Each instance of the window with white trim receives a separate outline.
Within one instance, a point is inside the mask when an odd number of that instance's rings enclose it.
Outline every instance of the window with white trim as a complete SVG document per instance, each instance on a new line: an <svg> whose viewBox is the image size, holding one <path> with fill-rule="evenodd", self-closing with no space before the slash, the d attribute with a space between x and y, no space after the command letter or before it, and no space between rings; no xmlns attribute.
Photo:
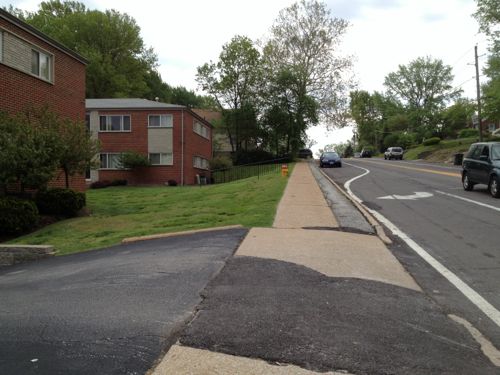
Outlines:
<svg viewBox="0 0 500 375"><path fill-rule="evenodd" d="M100 169L123 169L121 162L121 153L101 153L100 156Z"/></svg>
<svg viewBox="0 0 500 375"><path fill-rule="evenodd" d="M100 128L99 128L101 132L131 132L131 122L130 115L101 115L100 118Z"/></svg>
<svg viewBox="0 0 500 375"><path fill-rule="evenodd" d="M193 124L193 131L199 135L205 138L210 139L209 133L209 129L198 121L194 121Z"/></svg>
<svg viewBox="0 0 500 375"><path fill-rule="evenodd" d="M171 115L149 115L148 118L148 127L157 128L172 128L173 126L173 116Z"/></svg>
<svg viewBox="0 0 500 375"><path fill-rule="evenodd" d="M209 168L209 162L208 160L198 156L194 156L193 159L193 165L195 168L208 170Z"/></svg>
<svg viewBox="0 0 500 375"><path fill-rule="evenodd" d="M490 123L489 122L488 127L489 132L492 132L496 130L496 124L494 123Z"/></svg>
<svg viewBox="0 0 500 375"><path fill-rule="evenodd" d="M52 59L50 55L44 53L34 49L32 49L31 54L32 54L31 61L31 73L35 75L48 81L51 81L52 76L51 71L51 63Z"/></svg>
<svg viewBox="0 0 500 375"><path fill-rule="evenodd" d="M151 165L173 165L173 154L171 153L149 153L149 158Z"/></svg>

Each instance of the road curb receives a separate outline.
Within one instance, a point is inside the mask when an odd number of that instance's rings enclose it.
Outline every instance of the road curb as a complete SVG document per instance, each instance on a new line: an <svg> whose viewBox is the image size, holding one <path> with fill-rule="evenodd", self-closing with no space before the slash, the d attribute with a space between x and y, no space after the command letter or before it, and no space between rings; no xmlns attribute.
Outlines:
<svg viewBox="0 0 500 375"><path fill-rule="evenodd" d="M394 242L386 235L384 230L382 226L368 211L363 205L355 200L348 194L332 179L323 171L319 169L320 173L332 183L349 201L353 203L353 204L362 214L366 218L370 225L372 225L377 235L386 245L390 245Z"/></svg>
<svg viewBox="0 0 500 375"><path fill-rule="evenodd" d="M208 232L215 231L219 231L233 229L240 229L244 227L241 225L232 225L228 226L216 227L184 231L167 233L162 233L158 234L133 237L124 238L121 242L123 244L149 240L165 238L192 234Z"/></svg>

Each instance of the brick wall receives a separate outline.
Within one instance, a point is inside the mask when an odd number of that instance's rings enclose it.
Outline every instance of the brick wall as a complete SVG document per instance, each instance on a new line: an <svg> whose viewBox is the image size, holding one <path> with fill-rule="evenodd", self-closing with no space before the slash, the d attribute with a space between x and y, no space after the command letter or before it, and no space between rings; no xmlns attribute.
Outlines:
<svg viewBox="0 0 500 375"><path fill-rule="evenodd" d="M85 64L32 34L0 17L0 31L11 34L17 38L22 39L27 46L30 42L34 46L52 55L53 61L53 82L48 82L32 75L0 62L0 109L11 114L15 114L30 106L42 107L46 105L53 111L64 117L84 121L85 117ZM76 176L71 179L71 187L77 190L85 190L85 181L83 176ZM50 185L64 187L64 178L56 178ZM8 51L4 51L6 55Z"/></svg>
<svg viewBox="0 0 500 375"><path fill-rule="evenodd" d="M132 185L163 185L170 180L175 180L180 186L181 182L182 148L182 124L184 120L184 184L189 185L195 183L196 174L208 175L208 171L199 169L193 167L193 156L200 156L210 161L212 152L211 141L193 132L193 115L189 111L175 110L136 110L131 111L119 110L99 111L99 115L122 114L131 114L131 132L98 132L98 137L101 142L101 153L116 153L130 151L134 151L146 156L148 155L148 114L171 114L173 118L173 139L172 143L173 159L173 166L154 166L135 169L131 171L125 170L99 170L99 180L125 179Z"/></svg>

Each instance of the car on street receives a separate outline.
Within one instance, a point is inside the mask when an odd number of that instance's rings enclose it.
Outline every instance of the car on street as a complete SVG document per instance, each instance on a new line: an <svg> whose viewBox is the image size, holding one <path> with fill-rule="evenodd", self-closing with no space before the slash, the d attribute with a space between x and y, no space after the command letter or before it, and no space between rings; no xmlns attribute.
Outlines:
<svg viewBox="0 0 500 375"><path fill-rule="evenodd" d="M300 151L299 149L298 156L299 158L308 159L313 157L313 154L311 150L309 149L301 149Z"/></svg>
<svg viewBox="0 0 500 375"><path fill-rule="evenodd" d="M355 152L354 154L354 158L360 158L361 154L360 152Z"/></svg>
<svg viewBox="0 0 500 375"><path fill-rule="evenodd" d="M397 159L402 160L404 151L401 147L390 147L385 151L384 155L384 159L386 160Z"/></svg>
<svg viewBox="0 0 500 375"><path fill-rule="evenodd" d="M342 167L342 163L341 158L336 152L325 152L321 154L319 164L320 168L327 167Z"/></svg>
<svg viewBox="0 0 500 375"><path fill-rule="evenodd" d="M360 156L362 158L371 158L373 153L372 150L368 149L362 149Z"/></svg>
<svg viewBox="0 0 500 375"><path fill-rule="evenodd" d="M481 142L472 144L469 149L463 160L462 183L464 190L471 191L477 183L487 185L491 195L496 198L500 198L500 142Z"/></svg>

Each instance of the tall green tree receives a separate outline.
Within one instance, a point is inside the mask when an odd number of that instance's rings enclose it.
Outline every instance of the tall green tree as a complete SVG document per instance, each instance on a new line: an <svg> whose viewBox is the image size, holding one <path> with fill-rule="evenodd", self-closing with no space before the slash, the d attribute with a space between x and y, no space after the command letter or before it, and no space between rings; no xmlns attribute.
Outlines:
<svg viewBox="0 0 500 375"><path fill-rule="evenodd" d="M258 87L261 81L260 54L250 39L244 36L234 36L230 42L224 45L218 61L207 63L197 68L197 81L201 88L211 96L217 104L218 108L223 112L223 121L222 125L226 132L232 147L233 151L239 151L243 145L255 140L259 131L257 124L252 118L255 111Z"/></svg>
<svg viewBox="0 0 500 375"><path fill-rule="evenodd" d="M439 59L434 59L430 57L420 57L406 65L400 65L397 71L389 74L385 77L384 85L386 86L388 94L400 101L405 105L412 125L414 130L422 132L433 131L437 125L439 113L446 105L451 100L458 97L461 91L460 89L454 89L452 84L453 80L452 67L446 65Z"/></svg>
<svg viewBox="0 0 500 375"><path fill-rule="evenodd" d="M478 21L480 26L480 31L484 32L489 37L490 43L488 61L484 73L488 77L488 81L482 86L483 94L483 101L484 105L483 112L485 117L494 120L500 120L500 0L476 0L478 9L474 15Z"/></svg>
<svg viewBox="0 0 500 375"><path fill-rule="evenodd" d="M88 59L87 73L86 94L88 98L123 97L142 97L148 90L146 79L147 74L156 68L157 58L152 49L146 47L140 35L140 29L135 20L128 15L114 10L99 11L87 9L83 3L72 1L51 0L41 2L37 11L33 12L24 12L20 10L11 10L20 18Z"/></svg>
<svg viewBox="0 0 500 375"><path fill-rule="evenodd" d="M289 93L293 94L296 109L294 121L299 133L304 133L308 126L315 125L320 118L330 124L340 126L345 125L345 112L348 102L347 97L350 84L350 78L351 59L340 54L338 48L343 36L347 30L348 22L340 18L332 17L325 3L314 0L309 1L303 0L284 9L280 12L271 29L271 34L264 48L264 58L265 68L269 76L279 79L280 75L286 74L294 78L289 80L290 85L287 89ZM309 113L314 106L315 114Z"/></svg>

